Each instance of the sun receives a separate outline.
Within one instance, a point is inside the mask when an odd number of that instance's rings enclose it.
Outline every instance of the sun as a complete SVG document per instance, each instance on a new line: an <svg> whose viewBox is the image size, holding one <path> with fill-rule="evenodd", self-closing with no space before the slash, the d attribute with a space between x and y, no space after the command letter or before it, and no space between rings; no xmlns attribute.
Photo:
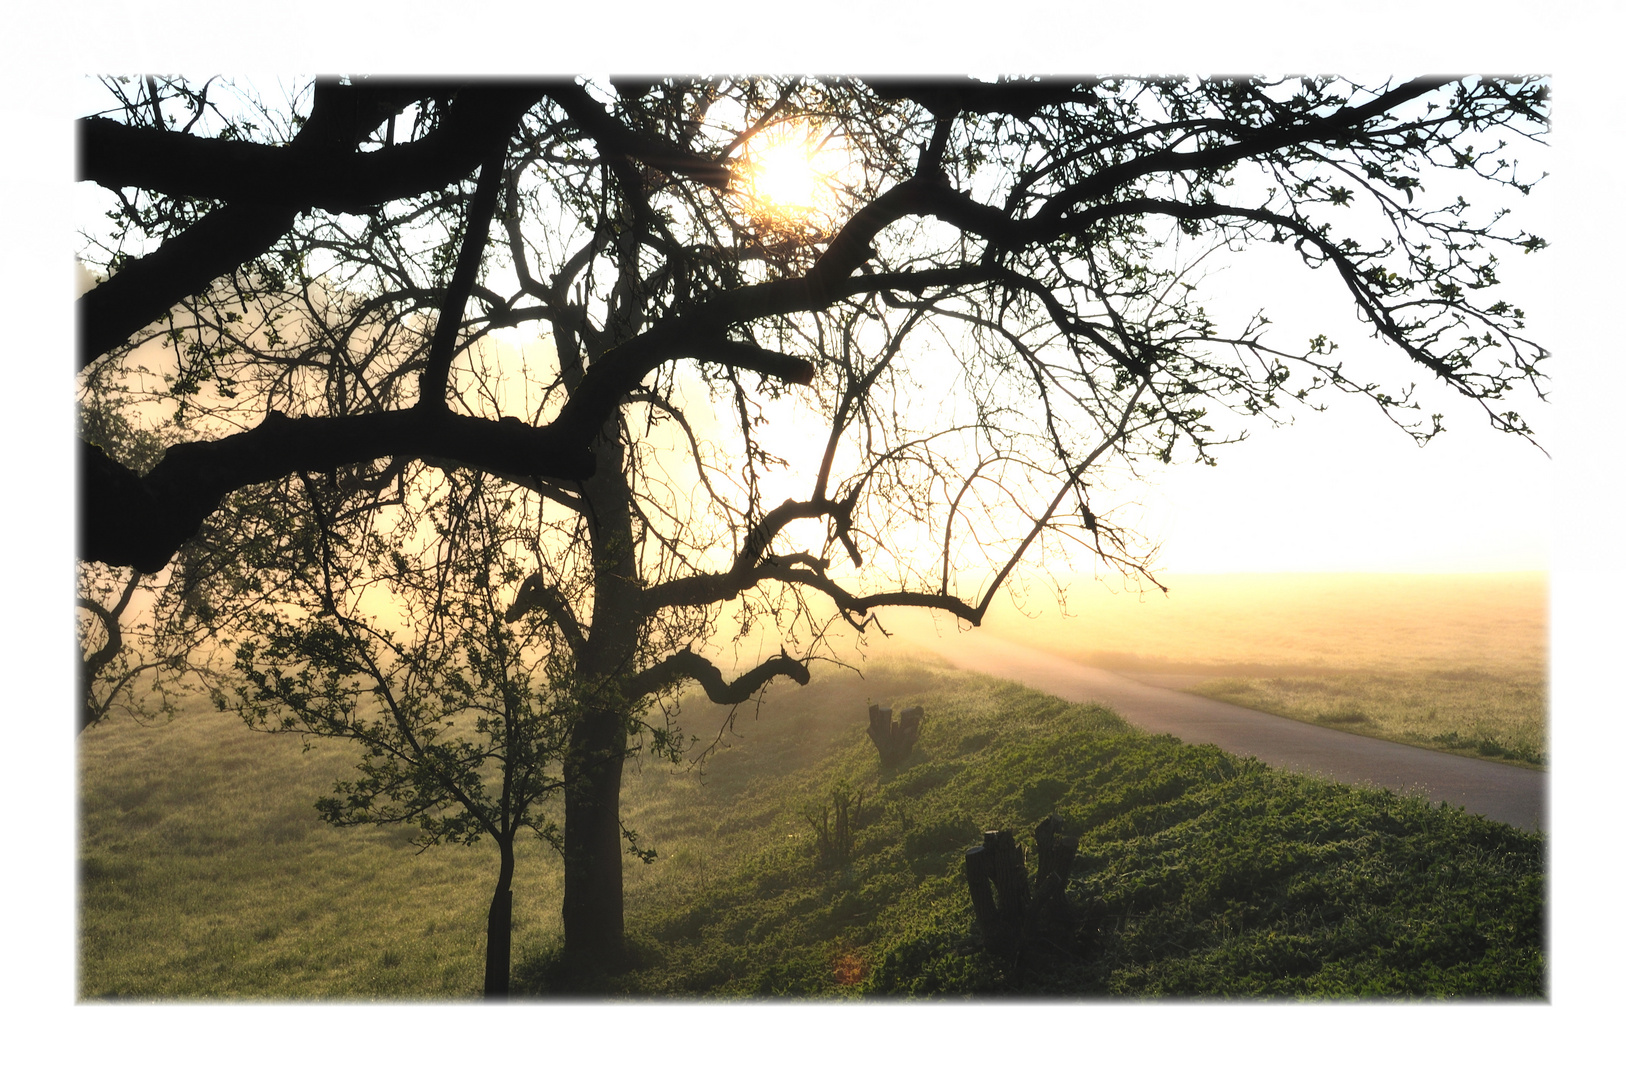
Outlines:
<svg viewBox="0 0 1626 1080"><path fill-rule="evenodd" d="M806 144L782 138L765 146L754 155L752 179L756 194L764 200L784 209L807 209L813 206L818 179L815 174L810 149Z"/></svg>
<svg viewBox="0 0 1626 1080"><path fill-rule="evenodd" d="M734 190L749 215L761 224L819 229L829 224L837 211L840 176L847 163L838 142L802 122L788 121L765 128L748 140L734 168Z"/></svg>

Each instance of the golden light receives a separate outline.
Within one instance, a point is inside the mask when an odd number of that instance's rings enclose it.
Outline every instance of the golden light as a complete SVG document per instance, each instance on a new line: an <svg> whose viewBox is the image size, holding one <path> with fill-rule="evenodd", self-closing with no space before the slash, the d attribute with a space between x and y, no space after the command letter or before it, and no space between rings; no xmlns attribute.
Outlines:
<svg viewBox="0 0 1626 1080"><path fill-rule="evenodd" d="M847 156L836 138L823 135L805 123L790 121L769 126L755 135L746 143L734 169L734 193L752 219L763 225L822 229L831 224L838 208L837 194L841 174L848 166Z"/></svg>

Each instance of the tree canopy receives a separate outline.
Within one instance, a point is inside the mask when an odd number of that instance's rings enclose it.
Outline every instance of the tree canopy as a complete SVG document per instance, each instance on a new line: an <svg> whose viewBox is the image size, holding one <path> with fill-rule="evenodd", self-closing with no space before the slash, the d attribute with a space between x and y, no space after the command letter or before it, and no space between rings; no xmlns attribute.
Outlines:
<svg viewBox="0 0 1626 1080"><path fill-rule="evenodd" d="M107 222L87 229L80 257L99 280L80 298L81 555L89 601L111 612L121 567L152 576L166 616L238 643L238 685L267 686L265 642L306 643L276 664L329 673L341 716L396 676L334 664L314 626L364 630L411 673L433 638L477 672L480 634L527 649L561 720L566 950L595 963L620 950L620 855L637 837L617 815L621 762L639 739L669 753L682 744L651 708L693 682L717 702L741 702L780 675L805 683L832 619L866 630L888 606L930 607L976 624L1011 576L1073 556L1144 571L1147 547L1114 513L1112 476L1143 461L1205 460L1255 418L1328 389L1364 395L1421 441L1441 428L1415 401L1417 379L1445 385L1510 434L1531 435L1509 394L1542 387L1544 351L1525 335L1523 312L1498 287L1498 258L1545 245L1507 220L1501 196L1530 191L1517 151L1546 134L1546 82L1540 78L1026 79L737 78L477 81L320 79L277 101L244 84L109 78L110 109L80 121L80 176L117 197ZM1405 378L1344 364L1330 338L1277 341L1264 314L1233 323L1216 311L1207 266L1249 247L1287 248L1412 370ZM717 643L767 628L780 651L724 671ZM454 612L442 594L453 552L486 552L457 586L492 598ZM283 698L310 728L312 700ZM86 654L101 641L88 606Z"/></svg>

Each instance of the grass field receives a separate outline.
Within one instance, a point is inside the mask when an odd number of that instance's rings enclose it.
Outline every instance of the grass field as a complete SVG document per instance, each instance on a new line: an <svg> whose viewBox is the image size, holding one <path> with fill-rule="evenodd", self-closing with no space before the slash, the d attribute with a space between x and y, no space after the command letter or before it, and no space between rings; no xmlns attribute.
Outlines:
<svg viewBox="0 0 1626 1080"><path fill-rule="evenodd" d="M721 746L703 769L678 770L648 762L629 771L624 819L662 854L652 865L626 860L628 930L638 966L596 992L641 997L1062 995L1120 997L1539 997L1545 993L1544 839L1416 800L1280 774L1221 752L1133 732L1112 714L947 669L890 662L771 692L758 715L744 709L725 733L726 711L698 702L685 706L685 730ZM81 994L88 998L434 999L475 997L480 983L481 935L496 858L489 846L415 853L405 830L336 830L319 822L311 805L349 765L342 746L301 751L298 742L251 732L201 705L163 729L111 724L82 738ZM1069 891L1079 921L1057 942L1011 961L980 948L959 862L984 828L1008 827L1029 844L1035 822L1052 811L1083 836ZM516 886L516 986L546 994L558 939L558 860L534 844L522 854ZM922 741L902 768L883 771L863 731L867 701L926 706ZM853 851L837 866L818 864L808 818L839 784L866 796Z"/></svg>
<svg viewBox="0 0 1626 1080"><path fill-rule="evenodd" d="M496 852L490 845L415 852L410 828L338 830L321 822L313 806L352 765L354 750L321 744L304 753L296 738L257 734L197 697L169 725L149 728L110 723L80 736L81 833L80 981L82 997L372 998L466 996L482 984L484 920L496 871ZM534 857L522 863L515 887L515 921L521 937L557 931L559 890L556 871Z"/></svg>
<svg viewBox="0 0 1626 1080"><path fill-rule="evenodd" d="M1547 763L1547 588L1544 574L1435 575L1286 575L1172 576L1169 594L1115 595L1097 583L1083 582L1070 591L1069 618L1050 613L1028 618L1009 608L994 611L986 624L991 632L1091 664L1132 674L1206 676L1188 691L1320 725L1529 767Z"/></svg>

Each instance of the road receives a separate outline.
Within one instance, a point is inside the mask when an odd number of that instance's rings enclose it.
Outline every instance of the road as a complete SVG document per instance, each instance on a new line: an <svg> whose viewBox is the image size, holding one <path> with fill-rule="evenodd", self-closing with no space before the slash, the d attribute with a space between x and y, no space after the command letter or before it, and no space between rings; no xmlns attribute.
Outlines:
<svg viewBox="0 0 1626 1080"><path fill-rule="evenodd" d="M1208 743L1273 766L1350 783L1376 785L1445 802L1524 829L1547 828L1547 773L1400 744L1304 723L1200 697L1092 667L977 632L912 638L961 668L1014 681L1070 701L1103 703L1143 730L1171 734L1188 743Z"/></svg>

